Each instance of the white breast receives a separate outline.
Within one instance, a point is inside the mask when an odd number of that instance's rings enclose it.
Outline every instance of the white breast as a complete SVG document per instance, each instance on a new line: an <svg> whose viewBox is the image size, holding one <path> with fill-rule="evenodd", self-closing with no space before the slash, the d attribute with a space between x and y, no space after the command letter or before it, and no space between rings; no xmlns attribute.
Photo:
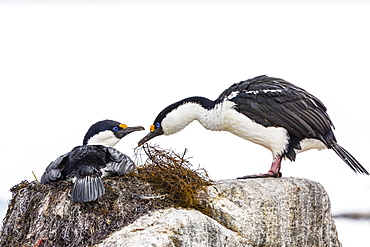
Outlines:
<svg viewBox="0 0 370 247"><path fill-rule="evenodd" d="M228 131L242 138L263 146L271 151L274 156L282 154L286 149L289 143L288 131L282 127L265 127L262 125L255 122L246 116L234 109L235 103L227 100L218 104L213 109L208 110L196 103L187 103L170 112L162 122L163 131L165 135L173 134L181 130L193 121L197 119L204 128L215 131ZM302 150L295 150L299 152L311 149L320 149L325 148L325 145L320 141L313 139L304 139L301 143Z"/></svg>

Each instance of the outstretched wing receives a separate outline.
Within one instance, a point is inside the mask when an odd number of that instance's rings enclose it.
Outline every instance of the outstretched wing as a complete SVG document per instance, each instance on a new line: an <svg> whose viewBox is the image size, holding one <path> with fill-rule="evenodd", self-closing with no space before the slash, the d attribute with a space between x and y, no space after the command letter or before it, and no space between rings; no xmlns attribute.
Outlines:
<svg viewBox="0 0 370 247"><path fill-rule="evenodd" d="M327 144L324 135L328 133L334 127L329 117L326 112L326 108L321 101L304 90L282 79L265 76L261 76L235 84L221 94L218 100L229 100L235 103L235 109L239 112L245 115L254 121L266 127L284 127L292 135L300 139L309 138L315 138L320 140Z"/></svg>
<svg viewBox="0 0 370 247"><path fill-rule="evenodd" d="M41 178L40 182L44 184L48 184L49 183L54 182L62 178L62 171L65 167L68 160L68 155L69 157L70 152L67 153L59 157L54 161L49 164L46 169Z"/></svg>
<svg viewBox="0 0 370 247"><path fill-rule="evenodd" d="M119 175L124 175L134 170L136 167L135 163L132 161L130 157L111 147L107 147L107 149L109 160L105 169L107 173L108 172L111 173L115 173Z"/></svg>

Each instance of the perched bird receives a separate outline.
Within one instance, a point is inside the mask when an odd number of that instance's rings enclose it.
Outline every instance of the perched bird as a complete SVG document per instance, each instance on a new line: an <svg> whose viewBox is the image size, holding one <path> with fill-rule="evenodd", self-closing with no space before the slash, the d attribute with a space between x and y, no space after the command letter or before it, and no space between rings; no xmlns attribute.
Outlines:
<svg viewBox="0 0 370 247"><path fill-rule="evenodd" d="M84 138L82 146L78 146L74 148L69 152L59 157L54 161L49 164L41 178L41 183L46 184L56 181L70 179L75 180L72 192L72 197L75 202L82 202L93 201L99 198L105 193L105 189L101 177L117 174L118 175L123 175L128 173L135 168L134 162L126 155L113 148L122 138L132 132L137 131L144 130L142 126L135 127L131 127L112 120L103 120L92 125L87 132Z"/></svg>
<svg viewBox="0 0 370 247"><path fill-rule="evenodd" d="M167 135L173 134L181 130L194 120L198 120L204 128L215 131L228 131L242 138L263 146L272 152L273 158L271 168L267 173L240 177L241 178L282 177L280 170L282 159L286 157L292 161L296 159L296 154L311 149L331 149L356 173L370 175L367 171L351 154L338 144L333 132L334 126L327 113L327 109L321 101L306 91L282 79L262 75L248 80L236 83L224 91L217 99L213 101L203 97L189 97L168 106L159 113L150 129L150 133L139 141L139 146L153 138L162 134Z"/></svg>

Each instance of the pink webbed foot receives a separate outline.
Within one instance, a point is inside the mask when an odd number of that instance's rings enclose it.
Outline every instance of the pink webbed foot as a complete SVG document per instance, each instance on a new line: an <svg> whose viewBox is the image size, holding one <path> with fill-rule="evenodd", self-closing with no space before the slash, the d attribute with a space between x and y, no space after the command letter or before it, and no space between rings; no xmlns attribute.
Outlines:
<svg viewBox="0 0 370 247"><path fill-rule="evenodd" d="M274 158L272 163L271 168L268 172L269 173L251 175L247 175L242 177L238 177L237 179L243 179L260 178L264 178L271 177L278 178L282 177L282 173L280 172L282 157L278 156Z"/></svg>
<svg viewBox="0 0 370 247"><path fill-rule="evenodd" d="M261 178L267 178L269 177L278 178L282 177L282 173L281 172L275 173L269 171L268 173L264 173L252 175L248 175L241 177L236 178L239 179L244 179Z"/></svg>

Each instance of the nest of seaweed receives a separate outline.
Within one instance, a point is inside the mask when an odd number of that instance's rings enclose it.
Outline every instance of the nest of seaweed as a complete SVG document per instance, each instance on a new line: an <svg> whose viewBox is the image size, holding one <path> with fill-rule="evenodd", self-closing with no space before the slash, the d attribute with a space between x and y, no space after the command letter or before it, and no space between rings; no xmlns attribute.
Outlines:
<svg viewBox="0 0 370 247"><path fill-rule="evenodd" d="M103 181L107 192L96 201L85 203L73 203L70 194L73 184L65 181L44 185L36 181L30 182L24 181L11 189L13 197L9 204L7 213L4 219L0 235L0 246L55 246L91 246L99 243L111 233L131 223L138 218L154 210L176 206L174 207L194 208L206 213L205 207L201 203L197 193L213 183L204 169L192 169L189 159L185 157L186 151L181 155L171 150L164 150L157 146L146 145L142 148L136 150L136 157L143 157L144 153L148 157L139 166L137 172L121 177L104 178Z"/></svg>
<svg viewBox="0 0 370 247"><path fill-rule="evenodd" d="M187 149L181 155L171 150L164 150L157 146L153 146L145 145L143 149L148 158L145 163L138 168L138 172L136 176L141 180L149 183L157 193L165 195L171 204L178 207L189 208L193 208L206 213L206 209L202 204L199 197L199 191L205 191L206 187L212 185L214 182L210 178L207 172L204 168L199 168L193 169L188 157L186 157Z"/></svg>

